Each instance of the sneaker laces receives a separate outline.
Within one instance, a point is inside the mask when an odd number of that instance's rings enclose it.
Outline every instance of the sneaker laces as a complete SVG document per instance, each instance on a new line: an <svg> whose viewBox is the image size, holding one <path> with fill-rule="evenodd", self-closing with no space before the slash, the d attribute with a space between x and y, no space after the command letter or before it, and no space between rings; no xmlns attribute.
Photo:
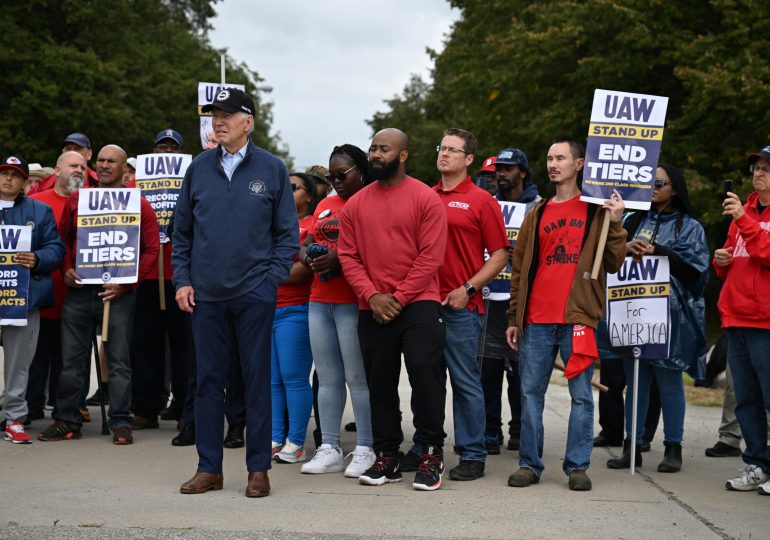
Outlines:
<svg viewBox="0 0 770 540"><path fill-rule="evenodd" d="M753 465L748 465L740 471L739 478L742 481L749 484L759 483L762 479L762 470L759 466Z"/></svg>
<svg viewBox="0 0 770 540"><path fill-rule="evenodd" d="M370 452L369 448L364 450L355 450L346 455L345 458L346 460L352 456L351 464L359 464L363 465L368 463Z"/></svg>
<svg viewBox="0 0 770 540"><path fill-rule="evenodd" d="M441 469L442 461L441 456L434 454L423 454L418 468L418 473L426 473L428 474Z"/></svg>
<svg viewBox="0 0 770 540"><path fill-rule="evenodd" d="M331 447L318 447L314 453L313 460L317 458L323 458L334 453L336 453L335 448Z"/></svg>
<svg viewBox="0 0 770 540"><path fill-rule="evenodd" d="M391 467L391 463L397 459L393 456L380 453L373 464L370 469L378 472L382 472L387 471Z"/></svg>
<svg viewBox="0 0 770 540"><path fill-rule="evenodd" d="M25 431L23 425L20 423L15 421L10 423L9 422L6 426L6 431L11 431L17 433L24 433Z"/></svg>

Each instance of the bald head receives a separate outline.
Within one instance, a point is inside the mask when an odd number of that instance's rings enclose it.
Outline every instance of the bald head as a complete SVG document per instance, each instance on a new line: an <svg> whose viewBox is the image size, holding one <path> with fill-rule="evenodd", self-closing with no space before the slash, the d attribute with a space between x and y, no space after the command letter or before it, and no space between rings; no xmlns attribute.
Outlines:
<svg viewBox="0 0 770 540"><path fill-rule="evenodd" d="M58 157L55 169L56 181L54 188L55 192L62 196L68 196L82 187L85 182L87 165L85 157L79 152L75 151L66 151Z"/></svg>
<svg viewBox="0 0 770 540"><path fill-rule="evenodd" d="M373 138L369 150L368 157L372 174L372 178L388 185L394 185L404 180L406 176L405 166L409 153L409 137L402 131L395 128L386 128L376 133Z"/></svg>
<svg viewBox="0 0 770 540"><path fill-rule="evenodd" d="M99 152L96 163L96 171L98 178L99 187L118 188L123 187L122 184L123 177L126 171L127 154L122 148L114 144L110 144L103 147Z"/></svg>
<svg viewBox="0 0 770 540"><path fill-rule="evenodd" d="M408 135L400 129L394 128L385 128L376 133L373 140L377 139L386 140L394 147L398 149L398 151L405 150L409 151L410 141Z"/></svg>

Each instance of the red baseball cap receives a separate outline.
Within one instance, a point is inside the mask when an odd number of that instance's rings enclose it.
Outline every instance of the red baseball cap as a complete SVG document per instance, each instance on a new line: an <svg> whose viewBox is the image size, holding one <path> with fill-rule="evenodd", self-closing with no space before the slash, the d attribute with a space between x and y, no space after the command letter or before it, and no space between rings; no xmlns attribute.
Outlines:
<svg viewBox="0 0 770 540"><path fill-rule="evenodd" d="M496 156L492 156L487 158L483 161L483 165L481 169L482 172L490 172L494 173L495 169L494 165L497 159L497 157Z"/></svg>

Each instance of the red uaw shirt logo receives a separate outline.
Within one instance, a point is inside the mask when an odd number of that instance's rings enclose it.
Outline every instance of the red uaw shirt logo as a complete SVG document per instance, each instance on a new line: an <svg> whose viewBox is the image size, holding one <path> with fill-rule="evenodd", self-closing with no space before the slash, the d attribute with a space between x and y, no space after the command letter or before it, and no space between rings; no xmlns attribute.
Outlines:
<svg viewBox="0 0 770 540"><path fill-rule="evenodd" d="M316 225L316 240L320 243L329 247L334 246L335 250L339 237L339 231L340 225L337 212L332 214L328 209L319 215L319 221ZM329 217L329 219L324 219L324 217Z"/></svg>
<svg viewBox="0 0 770 540"><path fill-rule="evenodd" d="M469 210L470 208L470 204L468 203L457 201L450 201L447 206L450 208L456 208L464 210Z"/></svg>
<svg viewBox="0 0 770 540"><path fill-rule="evenodd" d="M12 156L8 158L6 163L9 164L16 165L20 165L21 163L21 161L17 158L14 156Z"/></svg>

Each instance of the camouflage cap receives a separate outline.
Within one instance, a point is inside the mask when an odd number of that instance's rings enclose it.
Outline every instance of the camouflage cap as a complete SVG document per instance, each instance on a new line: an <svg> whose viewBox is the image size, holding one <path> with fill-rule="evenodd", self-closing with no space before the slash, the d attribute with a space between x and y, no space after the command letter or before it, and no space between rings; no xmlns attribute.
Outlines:
<svg viewBox="0 0 770 540"><path fill-rule="evenodd" d="M316 179L328 185L326 177L329 173L329 169L320 165L313 165L306 168L305 173L311 175Z"/></svg>

